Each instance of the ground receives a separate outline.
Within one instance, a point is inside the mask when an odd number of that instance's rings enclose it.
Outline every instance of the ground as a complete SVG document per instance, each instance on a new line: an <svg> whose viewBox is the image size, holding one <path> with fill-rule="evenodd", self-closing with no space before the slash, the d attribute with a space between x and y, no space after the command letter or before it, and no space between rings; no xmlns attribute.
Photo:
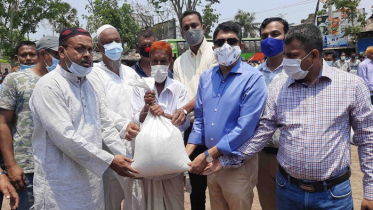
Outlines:
<svg viewBox="0 0 373 210"><path fill-rule="evenodd" d="M351 159L352 163L351 167L352 173L351 179L352 191L353 198L354 204L354 209L360 209L360 205L363 198L363 192L362 181L363 175L360 169L357 150L357 147L353 146L352 147L352 155ZM188 185L187 188L187 192L185 192L185 210L190 210L189 194L190 190L190 185ZM255 188L255 196L253 205L252 210L261 210L260 205L258 199L257 193ZM8 203L5 201L2 208L4 210L9 210ZM207 201L206 210L211 210L210 208L209 201ZM208 197L208 191L207 193L207 199Z"/></svg>

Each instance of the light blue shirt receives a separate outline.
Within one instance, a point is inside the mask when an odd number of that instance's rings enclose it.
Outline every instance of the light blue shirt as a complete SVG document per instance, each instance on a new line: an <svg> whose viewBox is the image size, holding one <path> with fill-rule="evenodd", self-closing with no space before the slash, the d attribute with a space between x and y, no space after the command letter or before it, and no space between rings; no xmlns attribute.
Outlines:
<svg viewBox="0 0 373 210"><path fill-rule="evenodd" d="M224 78L218 65L204 72L200 77L195 106L195 120L193 125L193 129L188 139L188 143L199 145L205 145L209 148L217 146L218 150L225 155L237 154L235 150L243 143L252 136L254 132L264 107L267 97L267 87L263 75L256 69L245 63L239 61Z"/></svg>
<svg viewBox="0 0 373 210"><path fill-rule="evenodd" d="M270 70L267 65L267 61L263 63L256 67L263 75L265 79L265 81L267 85L268 86L276 76L277 75L282 72L283 68L283 64L279 65L274 71Z"/></svg>
<svg viewBox="0 0 373 210"><path fill-rule="evenodd" d="M373 61L368 58L365 59L365 60L358 65L357 71L357 75L361 77L364 80L370 91L371 95L373 95Z"/></svg>

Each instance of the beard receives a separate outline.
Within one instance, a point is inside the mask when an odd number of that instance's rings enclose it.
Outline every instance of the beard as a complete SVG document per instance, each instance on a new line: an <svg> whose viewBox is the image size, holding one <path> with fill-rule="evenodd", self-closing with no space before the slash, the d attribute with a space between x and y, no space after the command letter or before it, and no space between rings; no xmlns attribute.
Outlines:
<svg viewBox="0 0 373 210"><path fill-rule="evenodd" d="M120 70L119 69L121 65L121 60L120 59L115 61L110 60L109 63L109 64L112 68L112 70L116 72Z"/></svg>

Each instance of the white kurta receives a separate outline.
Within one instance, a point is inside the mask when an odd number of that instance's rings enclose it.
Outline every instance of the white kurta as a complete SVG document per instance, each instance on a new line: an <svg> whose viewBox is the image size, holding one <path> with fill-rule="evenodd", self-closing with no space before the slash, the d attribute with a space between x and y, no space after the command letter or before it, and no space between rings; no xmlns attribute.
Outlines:
<svg viewBox="0 0 373 210"><path fill-rule="evenodd" d="M101 177L103 173L109 166L113 160L113 155L101 149L104 141L113 154L126 154L126 149L119 136L117 129L109 118L104 105L95 92L89 79L83 77L80 81L78 77L66 71L58 65L55 70L41 78L37 84L30 100L30 107L33 115L34 125L34 132L32 138L33 149L35 161L34 189L35 203L35 209L45 209L49 210L60 209L104 209L103 185Z"/></svg>

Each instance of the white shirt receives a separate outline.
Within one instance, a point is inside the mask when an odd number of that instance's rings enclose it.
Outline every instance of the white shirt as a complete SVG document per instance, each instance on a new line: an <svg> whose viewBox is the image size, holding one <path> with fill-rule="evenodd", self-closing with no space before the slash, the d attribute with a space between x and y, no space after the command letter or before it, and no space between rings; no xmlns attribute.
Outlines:
<svg viewBox="0 0 373 210"><path fill-rule="evenodd" d="M219 65L214 55L212 47L213 47L213 44L209 42L208 43L204 37L204 39L197 53L197 55L192 52L190 48L186 51L179 57L175 60L173 69L174 73L174 79L179 81L187 87L188 95L188 99L191 100L195 97L197 93L199 80L200 76L204 71L209 69L214 66Z"/></svg>
<svg viewBox="0 0 373 210"><path fill-rule="evenodd" d="M122 64L119 70L119 76L107 68L103 62L99 63L95 63L92 71L87 77L91 80L96 91L100 93L104 103L110 113L110 116L114 122L117 128L121 135L120 135L124 140L127 126L132 120L131 99L133 90L133 87L128 85L128 82L132 80L136 80L140 78L136 72L131 68Z"/></svg>
<svg viewBox="0 0 373 210"><path fill-rule="evenodd" d="M164 112L171 115L178 109L185 105L189 102L186 89L184 85L178 81L167 77L165 85L160 96L155 88L156 98L156 103L159 104ZM134 119L137 123L141 124L139 121L140 117L140 113L145 105L144 96L148 90L144 88L134 87L133 93L132 104L131 102L134 115ZM190 125L189 117L188 117L184 124L179 126L180 131L185 131Z"/></svg>
<svg viewBox="0 0 373 210"><path fill-rule="evenodd" d="M90 80L86 78L79 80L77 76L66 71L58 65L55 70L42 77L36 85L34 92L30 100L30 108L32 112L34 124L34 130L32 141L35 162L34 185L35 209L51 210L58 209L95 209L99 210L104 209L104 201L102 175L112 162L115 156L101 149L103 141L113 154L126 154L126 149L113 123L109 119L104 105L94 90Z"/></svg>

